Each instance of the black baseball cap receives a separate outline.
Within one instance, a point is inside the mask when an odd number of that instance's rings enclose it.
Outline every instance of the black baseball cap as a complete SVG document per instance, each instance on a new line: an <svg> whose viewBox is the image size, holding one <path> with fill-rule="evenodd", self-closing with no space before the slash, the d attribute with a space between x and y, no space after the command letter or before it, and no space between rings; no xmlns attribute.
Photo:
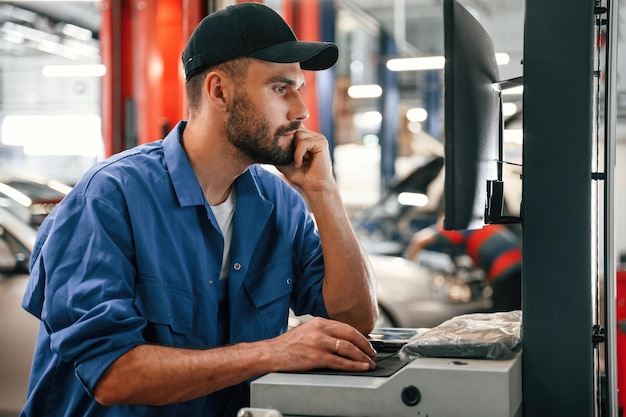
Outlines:
<svg viewBox="0 0 626 417"><path fill-rule="evenodd" d="M338 47L332 42L307 42L299 41L289 26L278 13L268 6L258 3L239 3L208 15L197 26L191 36L182 54L182 59L187 80L207 68L238 57L247 56L270 62L283 63L299 62L303 70L324 70L334 65L338 57Z"/></svg>

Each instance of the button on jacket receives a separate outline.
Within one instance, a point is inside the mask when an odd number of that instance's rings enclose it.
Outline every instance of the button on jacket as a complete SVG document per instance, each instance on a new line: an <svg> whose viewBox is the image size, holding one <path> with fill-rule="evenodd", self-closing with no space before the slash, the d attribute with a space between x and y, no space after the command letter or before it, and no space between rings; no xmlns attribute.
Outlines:
<svg viewBox="0 0 626 417"><path fill-rule="evenodd" d="M94 387L109 365L135 346L146 343L189 348L211 348L218 344L218 309L219 281L224 243L220 230L180 143L185 122L180 122L164 140L143 145L114 156L90 169L58 207L48 217L40 229L31 262L31 276L23 302L24 308L41 320L28 396L22 416L213 416L232 415L248 402L248 383L184 403L159 407L143 406L100 406L93 398ZM232 343L270 338L286 331L290 306L298 314L327 315L322 299L323 261L320 239L302 197L282 179L255 164L235 181L236 203L233 225L228 284L230 323L228 331Z"/></svg>

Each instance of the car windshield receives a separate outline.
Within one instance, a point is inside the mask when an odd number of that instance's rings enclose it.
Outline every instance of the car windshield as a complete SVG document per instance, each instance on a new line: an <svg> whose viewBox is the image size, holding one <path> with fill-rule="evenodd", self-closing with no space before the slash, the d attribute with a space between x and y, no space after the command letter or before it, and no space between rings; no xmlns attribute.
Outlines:
<svg viewBox="0 0 626 417"><path fill-rule="evenodd" d="M416 169L400 181L392 184L385 190L380 200L354 217L354 226L359 237L368 252L393 255L400 255L406 247L413 233L436 222L438 209L440 209L443 184L437 181L443 174L443 157L437 157Z"/></svg>
<svg viewBox="0 0 626 417"><path fill-rule="evenodd" d="M67 194L72 188L56 181L14 177L7 177L0 180L0 206L4 207L23 220L35 227L39 226L45 217Z"/></svg>
<svg viewBox="0 0 626 417"><path fill-rule="evenodd" d="M57 202L64 198L67 193L60 190L61 189L54 188L47 181L46 183L20 179L7 179L2 181L5 185L23 194L35 202Z"/></svg>

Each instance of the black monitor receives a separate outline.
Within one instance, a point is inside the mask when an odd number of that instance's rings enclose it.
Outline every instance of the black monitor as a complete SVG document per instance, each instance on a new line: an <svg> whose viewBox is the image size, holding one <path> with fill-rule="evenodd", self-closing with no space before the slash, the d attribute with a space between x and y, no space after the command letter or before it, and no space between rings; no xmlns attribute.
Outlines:
<svg viewBox="0 0 626 417"><path fill-rule="evenodd" d="M502 189L501 174L502 123L499 72L492 40L478 21L461 5L455 0L444 0L444 40L445 44L444 95L445 151L444 228L450 230L476 229L485 226L486 206L494 222L502 208L502 201L488 202L487 191L489 185L501 200Z"/></svg>

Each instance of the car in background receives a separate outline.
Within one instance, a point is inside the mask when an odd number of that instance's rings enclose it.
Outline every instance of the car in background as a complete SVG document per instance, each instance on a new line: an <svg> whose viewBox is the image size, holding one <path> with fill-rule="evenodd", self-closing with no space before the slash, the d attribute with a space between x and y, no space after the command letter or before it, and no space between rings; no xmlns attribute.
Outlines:
<svg viewBox="0 0 626 417"><path fill-rule="evenodd" d="M0 364L0 416L5 417L18 415L25 401L34 349L40 321L28 313L21 306L22 299L28 280L28 273L29 261L36 235L35 229L30 225L4 208L0 207Z"/></svg>
<svg viewBox="0 0 626 417"><path fill-rule="evenodd" d="M486 284L483 272L475 267L467 256L423 250L416 261L405 259L403 255L414 233L422 228L430 226L437 221L443 195L443 157L434 157L411 172L408 176L392 184L386 189L378 202L353 215L351 219L355 232L371 263L376 280L376 291L379 310L379 318L376 328L431 328L455 316L468 313L488 311L492 305L490 288ZM297 316L292 313L289 320L290 329L310 319L309 315Z"/></svg>
<svg viewBox="0 0 626 417"><path fill-rule="evenodd" d="M4 207L20 218L34 227L38 228L42 221L71 190L72 187L58 181L34 176L25 176L10 174L0 175L0 207Z"/></svg>
<svg viewBox="0 0 626 417"><path fill-rule="evenodd" d="M353 226L361 244L368 255L375 274L380 315L378 327L431 328L455 316L468 313L488 311L492 307L491 290L485 280L483 272L477 268L466 255L432 250L422 251L416 260L405 259L404 255L414 233L437 222L442 206L444 163L443 157L437 156L416 168L404 178L389 185L377 203L352 216Z"/></svg>
<svg viewBox="0 0 626 417"><path fill-rule="evenodd" d="M368 254L402 256L415 232L436 223L443 209L444 191L444 157L437 156L431 158L411 171L407 176L390 184L383 192L379 200L374 204L352 215L352 224L362 245ZM521 172L519 166L504 165L503 172L505 182L503 215L519 217L521 202Z"/></svg>
<svg viewBox="0 0 626 417"><path fill-rule="evenodd" d="M453 258L445 253L423 250L416 261L406 259L400 256L370 254L369 258L376 278L379 319L375 327L384 328L432 328L453 317L463 314L489 311L492 305L491 290L484 278L484 273L475 267L467 257Z"/></svg>
<svg viewBox="0 0 626 417"><path fill-rule="evenodd" d="M367 253L381 255L401 256L404 252L415 232L436 222L442 206L443 192L443 171L444 162L443 157L435 157L412 171L404 178L390 184L384 191L378 202L355 214L352 219L353 226L360 241Z"/></svg>
<svg viewBox="0 0 626 417"><path fill-rule="evenodd" d="M379 311L379 318L375 325L377 329L406 328L432 328L453 317L463 314L488 311L492 308L491 290L487 285L482 271L474 267L470 259L464 256L456 259L439 252L424 250L419 255L417 261L412 261L399 256L372 254L368 255L376 281L376 292ZM289 318L289 328L295 327L311 319L310 315L296 316L292 311Z"/></svg>

